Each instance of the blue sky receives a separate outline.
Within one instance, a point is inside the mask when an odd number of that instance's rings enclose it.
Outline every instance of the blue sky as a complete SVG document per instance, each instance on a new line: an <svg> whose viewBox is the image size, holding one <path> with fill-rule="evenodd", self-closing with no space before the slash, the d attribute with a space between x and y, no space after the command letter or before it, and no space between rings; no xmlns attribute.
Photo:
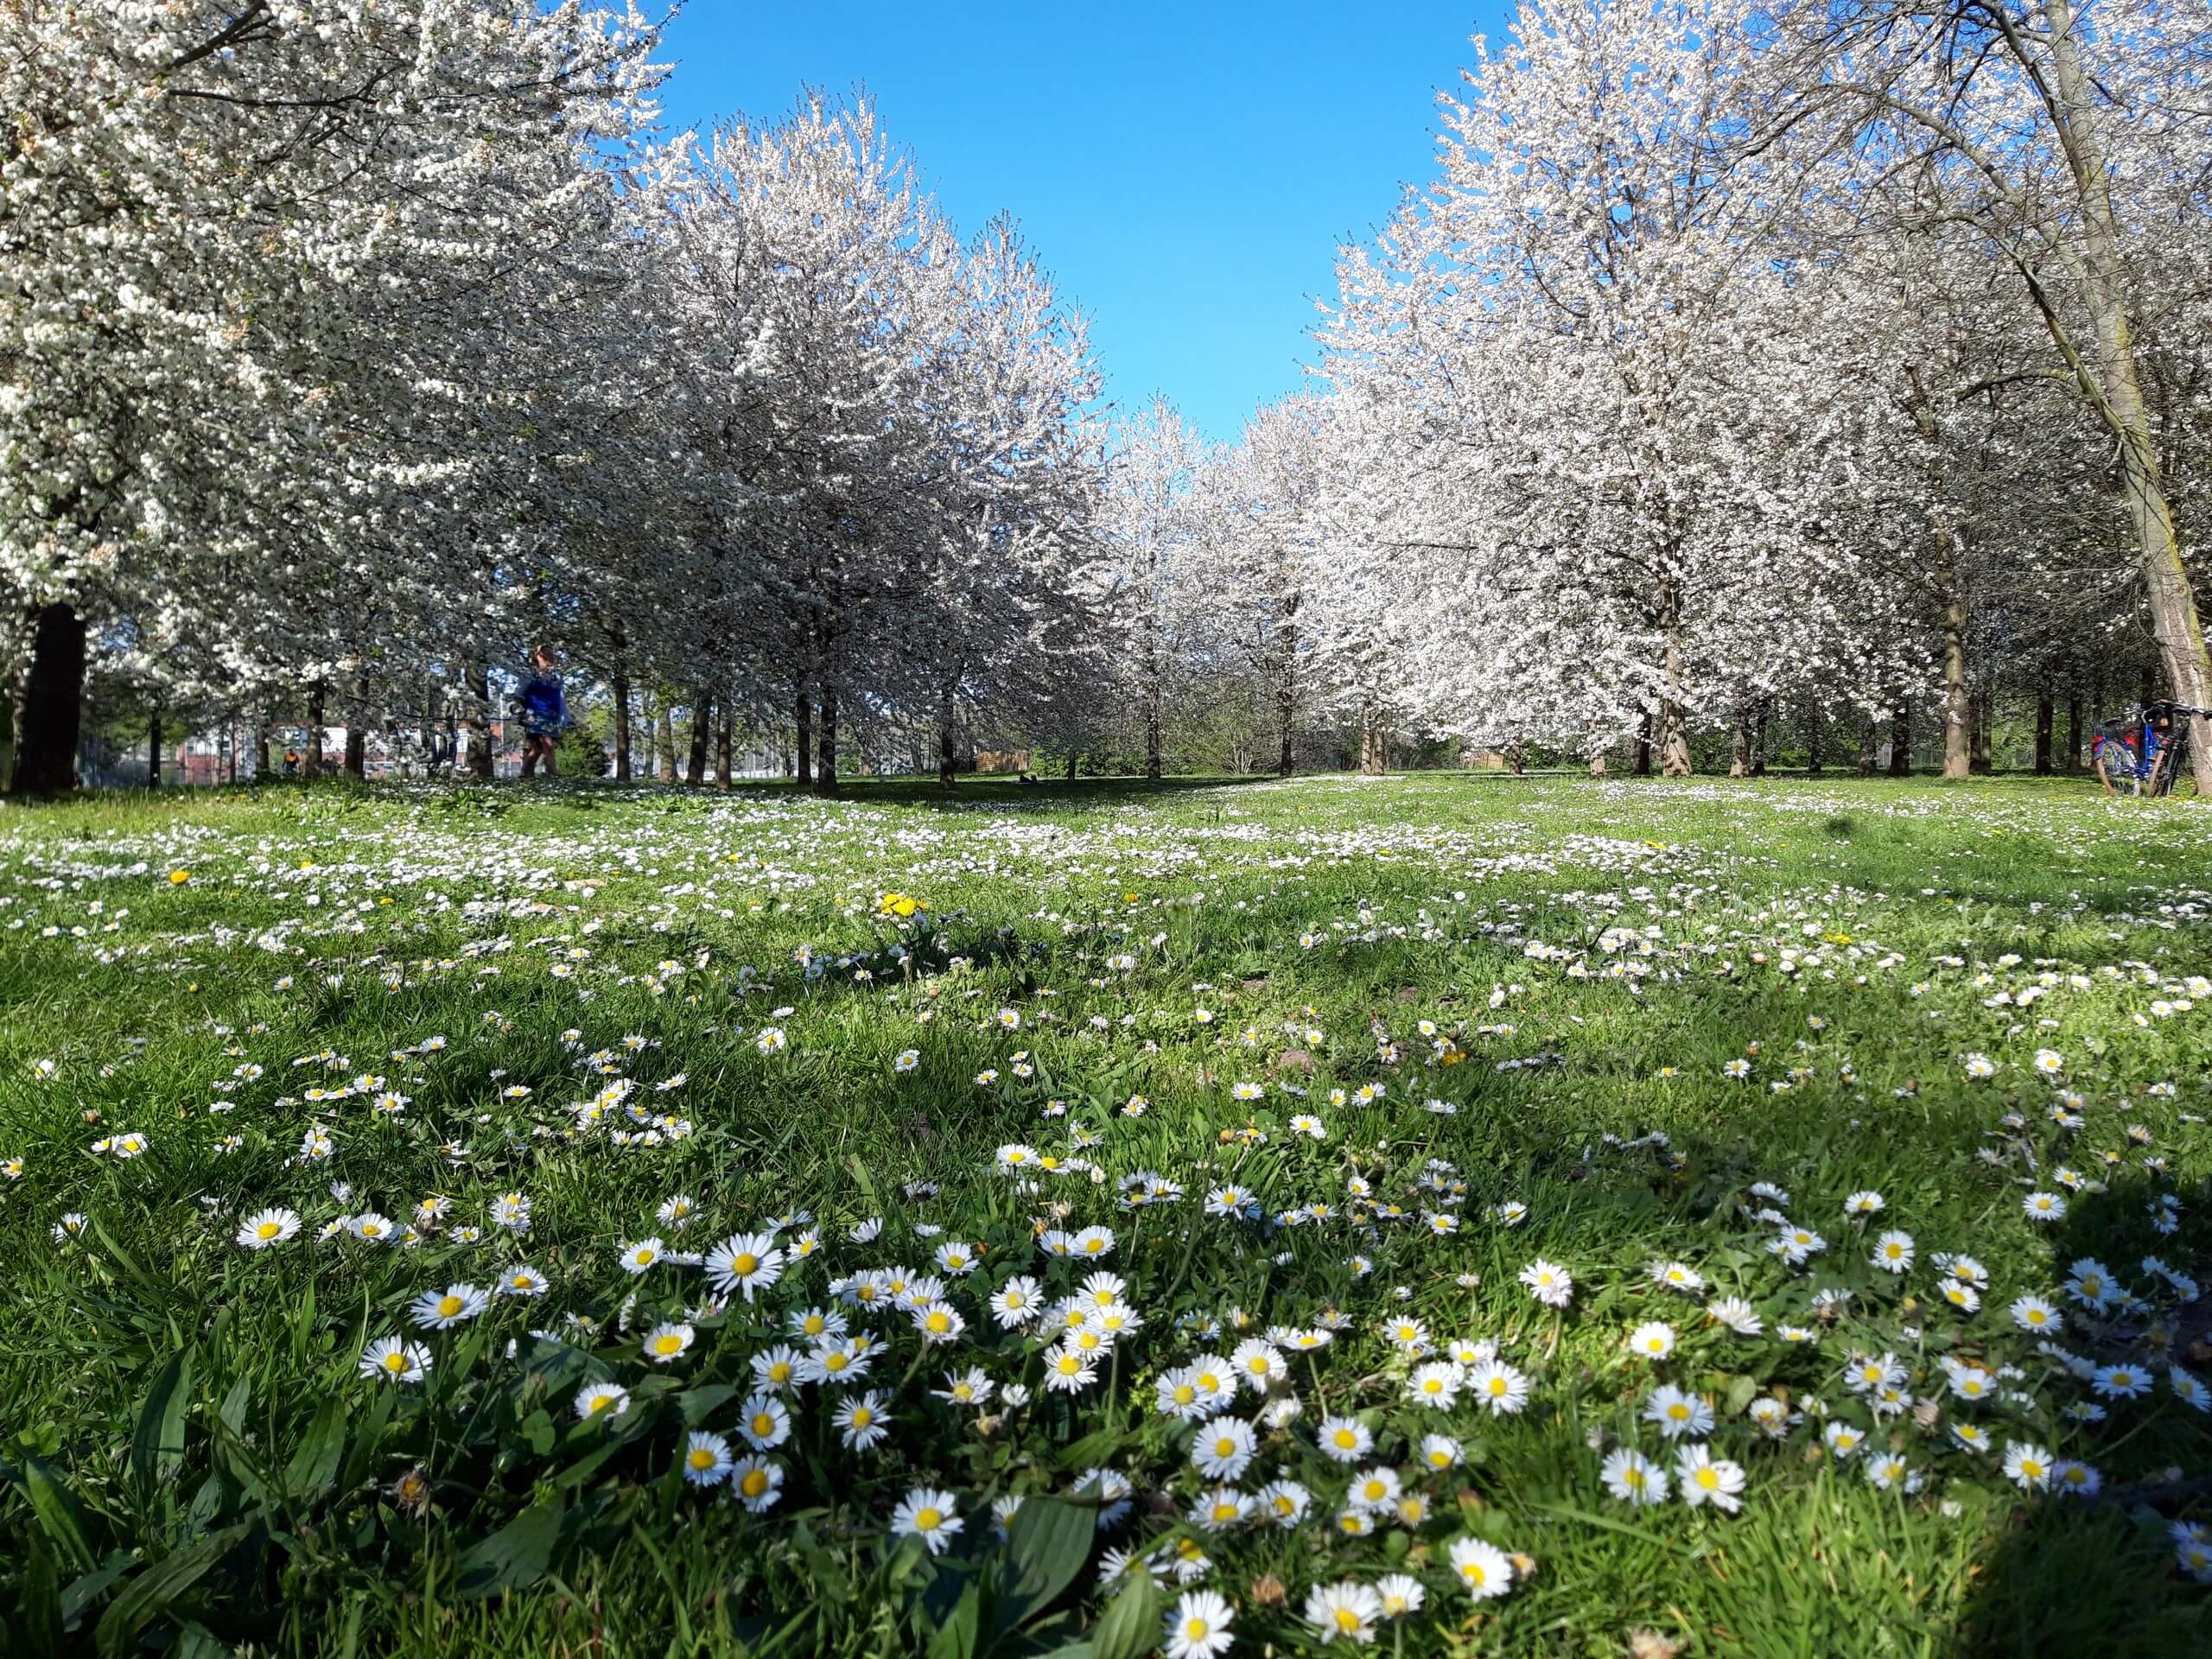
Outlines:
<svg viewBox="0 0 2212 1659"><path fill-rule="evenodd" d="M1001 209L1014 213L1068 296L1087 313L1109 397L1127 409L1161 391L1211 436L1231 439L1256 403L1298 386L1315 315L1311 298L1333 293L1333 251L1348 236L1361 238L1395 208L1400 185L1431 176L1435 88L1458 86L1473 32L1503 33L1501 0L1370 0L1366 3L1109 0L1104 4L883 3L879 0L693 0L670 31L665 54L679 65L661 99L671 127L704 126L721 112L780 113L807 82L842 94L863 86L876 99L887 135L912 152L933 194L967 233Z"/></svg>

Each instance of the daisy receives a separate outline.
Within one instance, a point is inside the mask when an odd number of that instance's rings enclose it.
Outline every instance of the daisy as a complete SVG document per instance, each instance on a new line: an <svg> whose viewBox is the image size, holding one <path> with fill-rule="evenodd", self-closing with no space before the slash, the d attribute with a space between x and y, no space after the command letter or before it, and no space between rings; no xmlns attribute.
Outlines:
<svg viewBox="0 0 2212 1659"><path fill-rule="evenodd" d="M1262 1339L1251 1338L1239 1344L1230 1356L1230 1367L1239 1379L1256 1389L1262 1389L1286 1375L1287 1361L1280 1350Z"/></svg>
<svg viewBox="0 0 2212 1659"><path fill-rule="evenodd" d="M1675 1475L1683 1502L1692 1509L1708 1503L1729 1515L1738 1512L1746 1478L1741 1466L1732 1459L1713 1459L1708 1446L1700 1442L1685 1446L1677 1452Z"/></svg>
<svg viewBox="0 0 2212 1659"><path fill-rule="evenodd" d="M946 1491L918 1486L908 1491L892 1515L891 1527L893 1536L919 1536L931 1555L939 1554L964 1525L955 1511L955 1495Z"/></svg>
<svg viewBox="0 0 2212 1659"><path fill-rule="evenodd" d="M1214 1659L1226 1652L1233 1641L1230 1630L1234 1616L1229 1603L1215 1592L1201 1590L1184 1592L1166 1618L1163 1643L1169 1659Z"/></svg>
<svg viewBox="0 0 2212 1659"><path fill-rule="evenodd" d="M394 1335L373 1341L365 1348L358 1365L362 1376L397 1383L421 1383L433 1363L429 1351L420 1343L411 1343Z"/></svg>
<svg viewBox="0 0 2212 1659"><path fill-rule="evenodd" d="M1382 1600L1370 1586L1346 1581L1324 1586L1316 1586L1308 1593L1302 1616L1325 1645L1341 1639L1359 1644L1371 1644L1375 1638L1374 1624L1382 1615Z"/></svg>
<svg viewBox="0 0 2212 1659"><path fill-rule="evenodd" d="M1643 1420L1658 1425L1666 1439L1675 1439L1688 1435L1704 1435L1710 1433L1714 1421L1713 1408L1701 1399L1669 1384L1654 1389L1647 1402Z"/></svg>
<svg viewBox="0 0 2212 1659"><path fill-rule="evenodd" d="M663 1364L670 1363L681 1357L693 1344L696 1334L694 1328L690 1324L665 1322L656 1325L647 1334L643 1342L643 1354L654 1363Z"/></svg>
<svg viewBox="0 0 2212 1659"><path fill-rule="evenodd" d="M884 1408L885 1396L880 1390L871 1390L862 1395L848 1396L840 1404L833 1416L833 1424L840 1430L844 1444L855 1450L868 1450L887 1436L892 1420Z"/></svg>
<svg viewBox="0 0 2212 1659"><path fill-rule="evenodd" d="M773 1459L749 1456L734 1463L728 1477L734 1494L749 1512L760 1515L774 1506L779 1500L785 1474L782 1465Z"/></svg>
<svg viewBox="0 0 2212 1659"><path fill-rule="evenodd" d="M575 1396L574 1406L578 1420L587 1421L604 1418L610 1421L624 1416L629 1408L630 1396L627 1389L613 1382L586 1385Z"/></svg>
<svg viewBox="0 0 2212 1659"><path fill-rule="evenodd" d="M1522 1269L1518 1278L1538 1302L1552 1307L1564 1307L1571 1301L1573 1287L1573 1277L1567 1269L1539 1258Z"/></svg>
<svg viewBox="0 0 2212 1659"><path fill-rule="evenodd" d="M1516 1573L1510 1558L1494 1546L1478 1538L1464 1537L1455 1540L1449 1548L1449 1559L1453 1573L1474 1599L1482 1600L1502 1597L1510 1592Z"/></svg>
<svg viewBox="0 0 2212 1659"><path fill-rule="evenodd" d="M2043 1191L2034 1191L2026 1195L2023 1201L2023 1211L2031 1221L2053 1223L2063 1219L2068 1210L2067 1200L2060 1195Z"/></svg>
<svg viewBox="0 0 2212 1659"><path fill-rule="evenodd" d="M1462 1369L1455 1363L1447 1361L1426 1363L1414 1370L1408 1382L1408 1398L1416 1403L1437 1409L1448 1409L1455 1403L1463 1379Z"/></svg>
<svg viewBox="0 0 2212 1659"><path fill-rule="evenodd" d="M1395 1618L1419 1611L1425 1601L1425 1588L1419 1580L1408 1574L1393 1573L1378 1580L1375 1586L1384 1618Z"/></svg>
<svg viewBox="0 0 2212 1659"><path fill-rule="evenodd" d="M641 1274L662 1258L665 1251L664 1242L657 1236L623 1245L620 1254L621 1264L625 1271L633 1275Z"/></svg>
<svg viewBox="0 0 2212 1659"><path fill-rule="evenodd" d="M1306 1487L1295 1480L1281 1479L1266 1484L1255 1495L1254 1510L1259 1518L1283 1529L1294 1529L1302 1520L1311 1504L1311 1494Z"/></svg>
<svg viewBox="0 0 2212 1659"><path fill-rule="evenodd" d="M1459 1441L1445 1435L1430 1434L1424 1437L1419 1446L1419 1457L1421 1463L1432 1471L1441 1471L1457 1465L1462 1458L1463 1449Z"/></svg>
<svg viewBox="0 0 2212 1659"><path fill-rule="evenodd" d="M720 1243L707 1254L704 1263L711 1286L726 1295L739 1291L749 1303L757 1291L772 1286L781 1274L785 1255L769 1234L737 1234Z"/></svg>
<svg viewBox="0 0 2212 1659"><path fill-rule="evenodd" d="M2012 1441L2007 1443L2002 1466L2005 1475L2024 1491L2041 1490L2049 1484L2052 1478L2055 1460L2046 1449L2031 1444Z"/></svg>
<svg viewBox="0 0 2212 1659"><path fill-rule="evenodd" d="M1526 1405L1529 1396L1529 1383L1525 1375L1506 1362L1492 1359L1473 1367L1467 1383L1475 1398L1497 1415L1518 1414Z"/></svg>
<svg viewBox="0 0 2212 1659"><path fill-rule="evenodd" d="M1333 1416L1324 1419L1316 1430L1320 1449L1325 1456L1337 1462L1346 1464L1355 1463L1366 1455L1374 1442L1370 1431L1355 1418Z"/></svg>
<svg viewBox="0 0 2212 1659"><path fill-rule="evenodd" d="M415 1324L423 1328L444 1331L478 1316L488 1306L488 1294L475 1286L454 1283L442 1292L432 1291L425 1292L412 1303L410 1310Z"/></svg>
<svg viewBox="0 0 2212 1659"><path fill-rule="evenodd" d="M1218 1486L1200 1495L1189 1511L1189 1520L1203 1530L1214 1533L1225 1532L1243 1523L1250 1515L1253 1499L1231 1486Z"/></svg>
<svg viewBox="0 0 2212 1659"><path fill-rule="evenodd" d="M1375 1465L1363 1471L1354 1478L1347 1492L1347 1501L1353 1509L1370 1513L1386 1510L1395 1505L1400 1494L1401 1484L1395 1471L1386 1465Z"/></svg>
<svg viewBox="0 0 2212 1659"><path fill-rule="evenodd" d="M235 1236L237 1244L250 1249L264 1249L288 1241L296 1236L301 1224L298 1215L289 1209L272 1208L260 1211L244 1219Z"/></svg>
<svg viewBox="0 0 2212 1659"><path fill-rule="evenodd" d="M728 1478L734 1465L731 1448L727 1440L720 1434L703 1431L690 1431L683 1459L683 1478L690 1484L713 1486Z"/></svg>
<svg viewBox="0 0 2212 1659"><path fill-rule="evenodd" d="M1910 1233L1893 1230L1884 1233L1878 1238L1871 1260L1872 1265L1882 1271L1899 1275L1909 1270L1914 1263L1915 1243Z"/></svg>
<svg viewBox="0 0 2212 1659"><path fill-rule="evenodd" d="M1615 1498L1636 1506L1662 1503L1669 1493L1668 1476L1633 1448L1620 1447L1608 1456L1601 1468L1601 1478Z"/></svg>
<svg viewBox="0 0 2212 1659"><path fill-rule="evenodd" d="M527 1266L520 1266L508 1270L503 1276L497 1288L499 1294L516 1298L531 1298L544 1294L550 1288L550 1282L535 1269Z"/></svg>
<svg viewBox="0 0 2212 1659"><path fill-rule="evenodd" d="M1251 1425L1239 1419L1224 1415L1215 1417L1201 1426L1192 1444L1190 1456L1193 1465L1210 1479L1234 1481L1239 1478L1256 1452L1256 1438Z"/></svg>
<svg viewBox="0 0 2212 1659"><path fill-rule="evenodd" d="M749 1397L744 1405L740 1431L748 1445L756 1452L770 1450L784 1442L791 1433L791 1420L788 1409L779 1399L772 1394L761 1393Z"/></svg>
<svg viewBox="0 0 2212 1659"><path fill-rule="evenodd" d="M1632 1351L1645 1358L1654 1360L1663 1359L1672 1353L1675 1345L1675 1334L1672 1326L1663 1322L1652 1321L1640 1325L1629 1336L1629 1346Z"/></svg>

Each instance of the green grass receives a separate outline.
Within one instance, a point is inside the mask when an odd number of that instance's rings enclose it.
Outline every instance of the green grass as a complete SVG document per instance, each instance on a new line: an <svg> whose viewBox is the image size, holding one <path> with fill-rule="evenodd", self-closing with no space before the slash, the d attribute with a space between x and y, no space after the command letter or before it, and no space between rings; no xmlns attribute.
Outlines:
<svg viewBox="0 0 2212 1659"><path fill-rule="evenodd" d="M0 1154L24 1163L0 1188L0 1607L11 1653L1136 1655L1155 1643L1179 1588L1099 1576L1104 1551L1203 1554L1194 1580L1235 1605L1236 1653L1318 1651L1300 1611L1311 1587L1411 1573L1428 1604L1379 1631L1382 1650L1422 1654L1932 1655L2186 1651L2212 1607L2177 1560L2173 1522L2212 1520L2212 1421L2169 1386L2170 1362L2212 1380L2212 1319L2142 1258L2208 1283L2211 988L2212 814L2027 782L1657 784L1434 776L1160 785L873 783L829 805L776 788L289 789L107 798L0 814ZM827 1388L794 1390L778 1503L761 1516L680 1478L688 1429L737 1436L753 1356L846 1274L927 1259L947 1240L980 1247L982 1266L947 1285L965 1334L926 1354L906 1317L860 1316L893 1428L872 1450L842 1445ZM1268 1329L1342 1321L1327 1347L1292 1354L1241 1490L1293 1478L1313 1494L1303 1525L1203 1532L1191 1430L1154 1408L1158 1376ZM1045 1339L998 1328L986 1298L1019 1272L1062 1294L1083 1276L1038 1249L1039 1230L1098 1225L1141 1320L1076 1396L1044 1390ZM1745 1471L1742 1513L1616 1502L1599 1471L1621 1445L1674 1462L1643 1405L1662 1382L1710 1402L1712 1452ZM652 1236L680 1255L804 1211L821 1244L756 1300L718 1308L697 1265L624 1272L620 1248ZM1384 1322L1412 1316L1444 1344L1486 1341L1529 1382L1522 1412L1415 1407ZM1421 1508L1348 1536L1335 1523L1350 1475L1315 1444L1324 1415L1356 1415ZM2077 1421L2096 1394L2007 1313L2028 1293L2057 1303L2074 1357L2151 1366L2153 1389ZM551 1287L442 1333L415 1330L412 1300L530 1263ZM2021 1492L1999 1466L2013 1440L2096 1470L2099 1499ZM892 1509L916 1484L952 1491L964 1529L942 1556L890 1533ZM1512 1593L1477 1603L1453 1580L1448 1549L1471 1536L1517 1554ZM573 1108L617 1080L680 1135L582 1130ZM1843 1381L1851 1357L1891 1354L1919 1409L1875 1418ZM403 1243L316 1239L325 1224L373 1210L404 1225L435 1195L448 1207ZM419 1385L363 1379L364 1344L404 1333L434 1357ZM2140 1304L2090 1310L2062 1290L2077 1258L2098 1256ZM931 1394L969 1365L1034 1397L961 1408ZM1077 1481L1096 1467L1130 1480L1133 1508L1103 1533ZM232 1234L264 1205L297 1211L300 1237L250 1252ZM1945 1305L1935 1255L1985 1264L1980 1312ZM1772 1204L1827 1246L1796 1268L1770 1253ZM1516 1277L1540 1256L1572 1271L1571 1306L1541 1306ZM594 1379L632 1390L620 1420L578 1423L570 1400ZM690 1313L696 1344L671 1366L641 1353L646 1331ZM1996 1373L2004 1398L1970 1405L1948 1395L1943 1362ZM1010 1142L1061 1161L1033 1191L995 1166ZM1181 1185L1182 1198L1123 1208L1121 1178L1148 1170ZM1916 1241L1909 1273L1876 1271L1872 1241L1895 1227ZM1724 1294L1751 1304L1763 1334L1735 1335L1703 1310ZM1426 1470L1414 1449L1432 1432L1462 1443L1457 1468ZM1918 1490L1871 1485L1867 1462L1894 1448ZM1625 1345L1650 1320L1677 1336L1658 1362ZM1871 1434L1847 1461L1823 1449L1831 1420ZM1977 1457L1949 1438L1957 1421L1985 1426L1999 1452ZM1259 1219L1205 1213L1225 1185L1255 1202ZM1696 1298L1653 1282L1663 1260L1703 1276ZM526 1236L492 1219L505 1193L531 1200ZM2030 1222L2030 1191L2065 1195L2063 1222ZM989 1503L1026 1498L1003 1543ZM143 1156L91 1150L135 1132Z"/></svg>

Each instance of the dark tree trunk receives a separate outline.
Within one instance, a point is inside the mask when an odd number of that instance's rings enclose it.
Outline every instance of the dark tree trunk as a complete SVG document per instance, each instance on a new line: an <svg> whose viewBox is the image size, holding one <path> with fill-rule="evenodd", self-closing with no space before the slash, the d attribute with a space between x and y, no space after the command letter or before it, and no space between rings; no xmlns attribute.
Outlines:
<svg viewBox="0 0 2212 1659"><path fill-rule="evenodd" d="M1888 775L1900 778L1909 776L1911 769L1911 724L1910 702L1901 698L1894 708L1891 722L1891 751Z"/></svg>
<svg viewBox="0 0 2212 1659"><path fill-rule="evenodd" d="M2038 775L2050 775L2054 771L2054 746L2056 715L2055 701L2049 685L2039 690L2036 717L2034 769Z"/></svg>
<svg viewBox="0 0 2212 1659"><path fill-rule="evenodd" d="M817 793L825 798L834 798L838 792L837 755L839 702L839 687L834 679L822 682L818 725L818 748L815 782Z"/></svg>
<svg viewBox="0 0 2212 1659"><path fill-rule="evenodd" d="M1754 777L1764 777L1767 772L1767 740L1771 705L1771 699L1762 698L1756 706L1751 725L1751 774Z"/></svg>
<svg viewBox="0 0 2212 1659"><path fill-rule="evenodd" d="M1878 749L1878 728L1876 718L1871 713L1866 718L1856 768L1859 776L1870 776L1875 772Z"/></svg>
<svg viewBox="0 0 2212 1659"><path fill-rule="evenodd" d="M1808 706L1807 716L1807 771L1808 776L1818 776L1823 771L1826 757L1826 745L1828 733L1826 710L1817 702Z"/></svg>
<svg viewBox="0 0 2212 1659"><path fill-rule="evenodd" d="M1079 753L1071 750L1068 757L1066 769L1066 781L1072 783L1077 780Z"/></svg>
<svg viewBox="0 0 2212 1659"><path fill-rule="evenodd" d="M469 775L480 781L489 781L494 774L491 700L487 671L481 663L471 663L465 668L461 721L467 748L466 768Z"/></svg>
<svg viewBox="0 0 2212 1659"><path fill-rule="evenodd" d="M1652 771L1656 711L1647 707L1641 715L1637 734L1632 742L1632 775L1641 778L1649 778Z"/></svg>
<svg viewBox="0 0 2212 1659"><path fill-rule="evenodd" d="M727 790L733 787L734 716L726 708L716 724L716 783L718 788Z"/></svg>
<svg viewBox="0 0 2212 1659"><path fill-rule="evenodd" d="M1977 690L1973 700L1973 738L1970 760L1971 772L1987 776L1993 770L1992 754L1994 694L1993 686L1986 683Z"/></svg>
<svg viewBox="0 0 2212 1659"><path fill-rule="evenodd" d="M265 720L257 725L255 731L255 750L254 775L256 782L266 782L272 774L270 727Z"/></svg>
<svg viewBox="0 0 2212 1659"><path fill-rule="evenodd" d="M1280 751L1276 769L1279 776L1289 777L1294 770L1294 728L1296 702L1298 632L1295 620L1300 596L1293 595L1279 603L1280 654L1276 690L1277 709L1280 730Z"/></svg>
<svg viewBox="0 0 2212 1659"><path fill-rule="evenodd" d="M311 782L320 777L322 767L322 747L326 701L326 689L322 682L317 681L310 687L307 711L308 738L302 747L302 776Z"/></svg>
<svg viewBox="0 0 2212 1659"><path fill-rule="evenodd" d="M620 782L629 782L632 778L632 730L629 682L626 674L618 671L612 676L611 687L613 699L614 779Z"/></svg>
<svg viewBox="0 0 2212 1659"><path fill-rule="evenodd" d="M162 724L160 710L157 707L150 712L149 725L149 787L156 789L161 786L162 757Z"/></svg>
<svg viewBox="0 0 2212 1659"><path fill-rule="evenodd" d="M672 720L665 697L659 698L655 719L656 753L658 777L664 782L674 782L677 776L677 758Z"/></svg>
<svg viewBox="0 0 2212 1659"><path fill-rule="evenodd" d="M949 683L940 687L938 726L938 781L941 787L950 789L955 787L957 780L957 762L954 736L954 699L952 686Z"/></svg>
<svg viewBox="0 0 2212 1659"><path fill-rule="evenodd" d="M356 781L365 781L365 730L357 725L350 725L346 729L343 762L344 775Z"/></svg>
<svg viewBox="0 0 2212 1659"><path fill-rule="evenodd" d="M55 795L75 789L78 780L76 764L81 730L86 638L86 624L71 606L57 602L40 607L35 614L31 657L15 713L15 750L10 791L17 795Z"/></svg>
<svg viewBox="0 0 2212 1659"><path fill-rule="evenodd" d="M2078 680L2069 678L2067 708L2067 729L2065 771L2069 774L2081 772L2083 765L2084 708Z"/></svg>
<svg viewBox="0 0 2212 1659"><path fill-rule="evenodd" d="M809 693L803 687L796 692L794 701L795 740L794 765L795 781L802 787L809 786L812 780L810 749L813 741L813 707Z"/></svg>
<svg viewBox="0 0 2212 1659"><path fill-rule="evenodd" d="M713 699L703 688L695 692L692 708L687 769L684 782L687 786L698 786L704 781L713 715Z"/></svg>

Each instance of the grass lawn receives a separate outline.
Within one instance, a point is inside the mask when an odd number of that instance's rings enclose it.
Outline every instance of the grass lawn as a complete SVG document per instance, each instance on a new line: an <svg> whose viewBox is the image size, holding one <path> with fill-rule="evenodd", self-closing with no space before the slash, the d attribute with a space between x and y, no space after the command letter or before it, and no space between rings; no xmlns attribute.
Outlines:
<svg viewBox="0 0 2212 1659"><path fill-rule="evenodd" d="M883 788L830 805L777 790L278 788L0 810L0 1648L10 1653L1063 1655L1206 1652L1225 1611L1231 1652L1585 1655L2183 1654L2212 1630L2212 812L2029 782L1666 784L1427 776L1181 786Z"/></svg>

